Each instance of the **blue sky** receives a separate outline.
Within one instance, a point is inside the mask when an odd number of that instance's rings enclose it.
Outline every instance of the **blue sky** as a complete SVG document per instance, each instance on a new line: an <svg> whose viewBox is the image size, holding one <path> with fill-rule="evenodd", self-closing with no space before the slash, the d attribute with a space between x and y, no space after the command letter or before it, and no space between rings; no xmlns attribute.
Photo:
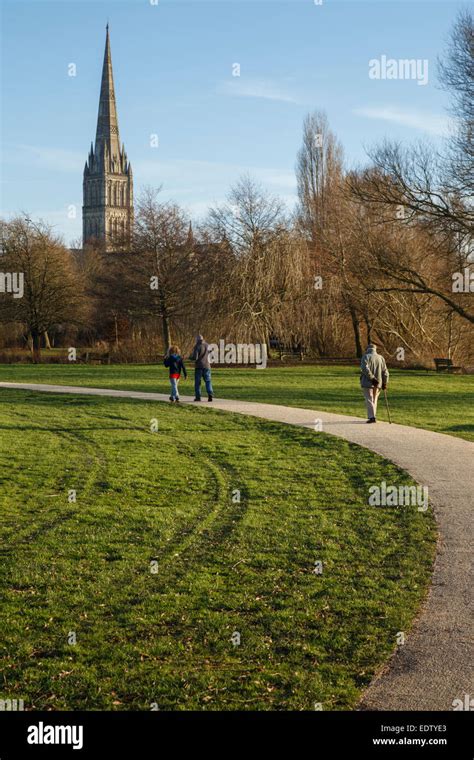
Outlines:
<svg viewBox="0 0 474 760"><path fill-rule="evenodd" d="M2 214L7 216L22 210L51 222L68 243L81 235L82 170L95 131L106 25L109 20L120 133L133 168L136 195L144 185L163 185L162 197L180 202L196 219L204 215L208 206L223 200L231 184L244 172L250 172L271 192L282 196L290 207L296 194L294 167L304 115L315 108L326 111L332 127L343 144L349 166L364 162L366 149L386 136L408 141L424 138L441 139L447 128L446 96L436 81L436 57L443 52L456 12L467 4L451 0L348 0L324 0L321 6L310 0L192 0L115 0L108 2L65 0L54 2L16 0L2 3ZM369 60L385 55L393 59L414 58L429 61L429 81L425 87L412 80L376 80L369 78ZM151 147L150 135L158 134L159 147ZM76 65L76 77L67 75L70 63ZM240 64L240 77L232 76L234 63ZM76 218L70 218L71 206L78 208Z"/></svg>

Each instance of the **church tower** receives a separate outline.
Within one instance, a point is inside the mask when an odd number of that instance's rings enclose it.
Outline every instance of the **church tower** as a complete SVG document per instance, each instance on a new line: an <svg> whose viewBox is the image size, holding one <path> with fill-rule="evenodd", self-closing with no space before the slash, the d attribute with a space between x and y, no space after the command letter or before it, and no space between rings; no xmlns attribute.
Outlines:
<svg viewBox="0 0 474 760"><path fill-rule="evenodd" d="M83 245L95 239L101 241L107 250L113 250L113 236L122 237L128 235L133 221L133 181L132 170L124 148L120 143L113 78L108 23L106 37L95 145L91 145L90 152L84 168L83 183Z"/></svg>

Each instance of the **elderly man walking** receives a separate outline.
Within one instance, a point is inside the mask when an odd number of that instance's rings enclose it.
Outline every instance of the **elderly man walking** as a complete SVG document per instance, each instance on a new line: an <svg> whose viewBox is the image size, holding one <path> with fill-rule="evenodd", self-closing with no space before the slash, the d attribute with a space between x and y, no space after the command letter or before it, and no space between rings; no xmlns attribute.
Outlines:
<svg viewBox="0 0 474 760"><path fill-rule="evenodd" d="M385 360L382 356L377 353L377 348L375 344L370 343L362 357L360 367L361 371L360 380L366 403L367 409L367 423L376 423L377 405L378 398L381 389L385 390L387 386L389 375Z"/></svg>
<svg viewBox="0 0 474 760"><path fill-rule="evenodd" d="M209 344L204 340L202 335L196 335L196 343L191 354L190 359L195 362L195 396L194 401L201 402L201 380L204 379L209 402L212 402L214 393L212 385L210 364L209 357Z"/></svg>

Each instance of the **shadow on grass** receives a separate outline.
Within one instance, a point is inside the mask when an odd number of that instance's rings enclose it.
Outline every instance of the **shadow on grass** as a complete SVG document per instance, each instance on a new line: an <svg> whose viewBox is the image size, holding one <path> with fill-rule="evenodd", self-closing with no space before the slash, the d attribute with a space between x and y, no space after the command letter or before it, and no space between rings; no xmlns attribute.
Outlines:
<svg viewBox="0 0 474 760"><path fill-rule="evenodd" d="M58 405L70 407L81 406L98 407L105 400L109 402L117 404L130 402L136 400L125 397L103 396L98 396L83 394L76 394L57 393L26 390L20 391L16 389L2 389L11 395L0 392L0 404L9 405L18 404L26 406L46 406L57 407Z"/></svg>
<svg viewBox="0 0 474 760"><path fill-rule="evenodd" d="M0 425L0 430L21 432L30 431L36 431L56 433L75 433L78 431L92 431L96 432L101 430L112 431L121 431L130 432L134 430L142 433L144 429L142 426L102 426L97 424L92 426L71 426L66 428L64 427L46 426L46 427L30 425L17 425Z"/></svg>

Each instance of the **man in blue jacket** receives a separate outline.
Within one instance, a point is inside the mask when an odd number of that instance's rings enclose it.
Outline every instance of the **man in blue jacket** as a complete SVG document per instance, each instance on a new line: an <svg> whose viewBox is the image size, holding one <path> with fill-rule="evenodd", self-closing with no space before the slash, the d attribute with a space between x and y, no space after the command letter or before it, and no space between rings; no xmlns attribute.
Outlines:
<svg viewBox="0 0 474 760"><path fill-rule="evenodd" d="M378 397L381 389L385 390L388 383L389 374L385 360L382 356L377 353L377 348L375 344L370 343L362 357L360 368L361 369L360 382L366 402L368 419L366 423L376 423L376 418Z"/></svg>
<svg viewBox="0 0 474 760"><path fill-rule="evenodd" d="M195 396L194 401L201 402L201 380L204 379L209 402L213 402L213 395L214 395L211 378L211 371L209 357L209 344L204 340L202 335L197 335L196 339L196 343L192 352L190 359L195 362Z"/></svg>

